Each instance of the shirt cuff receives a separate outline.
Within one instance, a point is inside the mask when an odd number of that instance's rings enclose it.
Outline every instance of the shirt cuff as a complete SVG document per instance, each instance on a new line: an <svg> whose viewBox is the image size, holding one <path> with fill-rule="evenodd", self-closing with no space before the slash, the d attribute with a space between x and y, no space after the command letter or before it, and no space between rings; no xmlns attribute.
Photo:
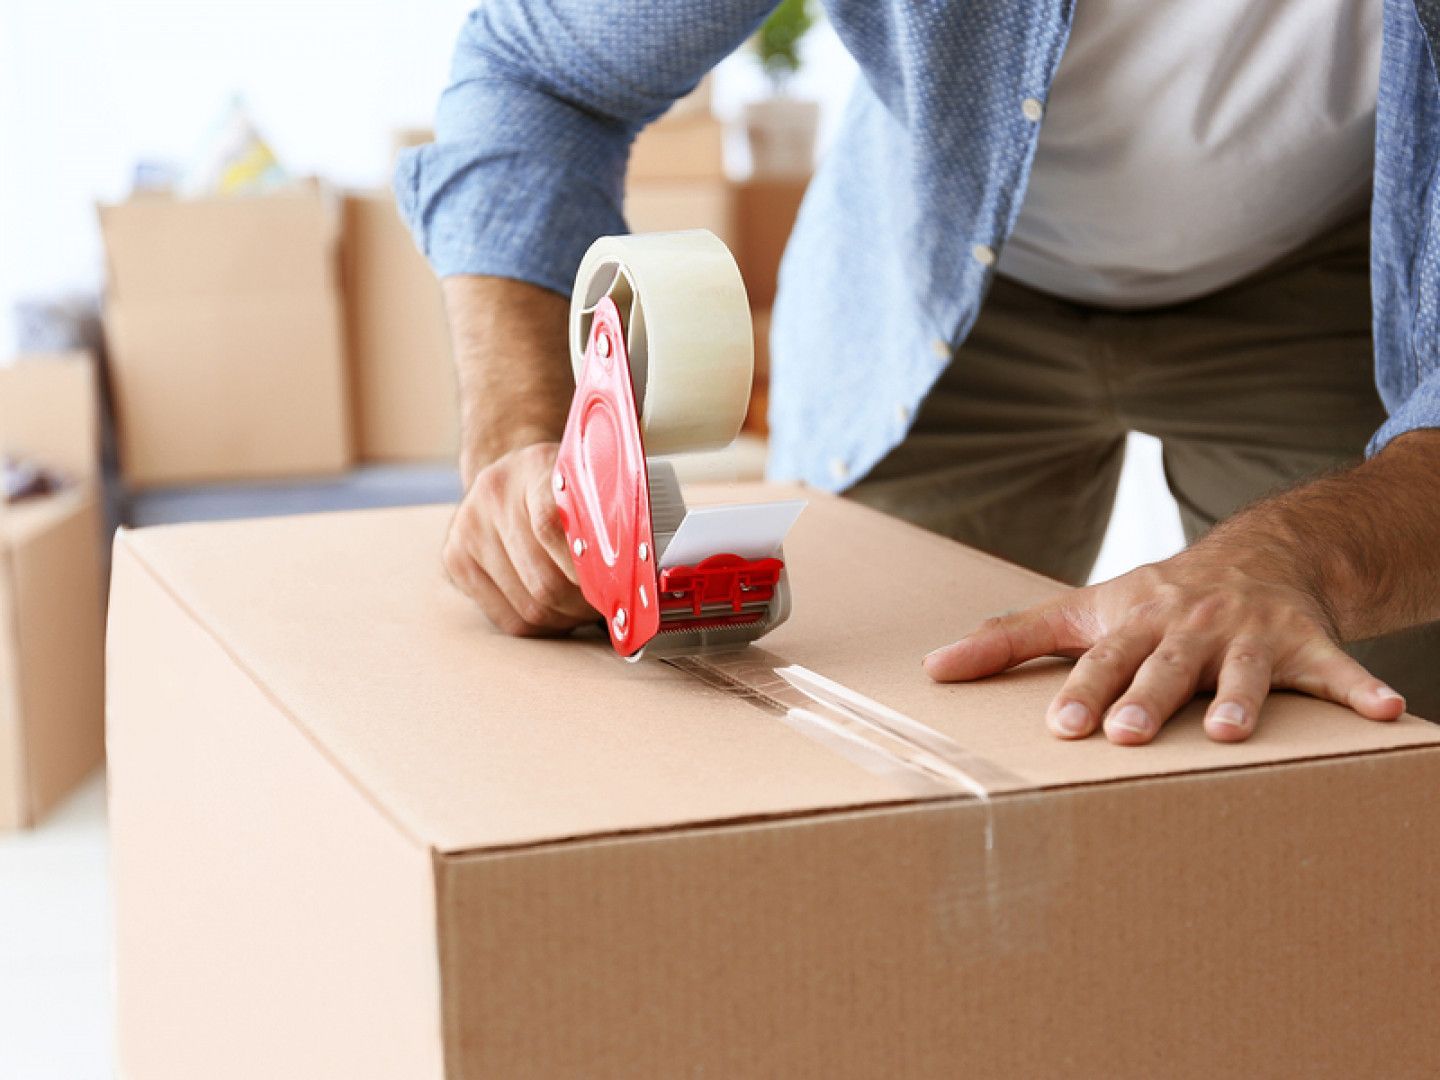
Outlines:
<svg viewBox="0 0 1440 1080"><path fill-rule="evenodd" d="M417 242L439 276L479 274L513 278L569 295L582 255L598 236L626 232L621 201L631 134L623 128L543 94L518 92L513 84L476 80L451 87L442 103L437 125L437 142L402 152L396 166L395 187L399 208Z"/></svg>
<svg viewBox="0 0 1440 1080"><path fill-rule="evenodd" d="M1432 428L1440 428L1440 370L1427 375L1372 437L1366 451L1367 457L1376 455L1394 439L1411 431Z"/></svg>

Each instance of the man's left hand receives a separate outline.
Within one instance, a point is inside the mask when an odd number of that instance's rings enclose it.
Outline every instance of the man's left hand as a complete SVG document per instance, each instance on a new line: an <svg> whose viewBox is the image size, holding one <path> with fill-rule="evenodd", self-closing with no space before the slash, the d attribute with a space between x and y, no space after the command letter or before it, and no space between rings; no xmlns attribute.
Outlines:
<svg viewBox="0 0 1440 1080"><path fill-rule="evenodd" d="M1321 604L1263 560L1236 558L1232 544L1202 546L1104 583L1073 591L1035 608L989 620L968 636L925 657L925 669L938 681L964 681L994 674L1037 657L1055 655L1079 658L1047 712L1047 724L1061 738L1085 738L1102 725L1112 743L1137 746L1151 741L1165 722L1200 690L1217 691L1205 715L1205 731L1218 741L1240 741L1253 733L1262 704L1272 686L1292 688L1347 705L1371 720L1392 720L1404 713L1405 700L1340 649Z"/></svg>

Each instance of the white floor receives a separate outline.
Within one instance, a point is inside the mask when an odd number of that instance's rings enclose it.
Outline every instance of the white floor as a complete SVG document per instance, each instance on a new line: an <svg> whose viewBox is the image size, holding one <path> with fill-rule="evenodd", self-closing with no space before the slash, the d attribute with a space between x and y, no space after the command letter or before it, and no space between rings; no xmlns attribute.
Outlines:
<svg viewBox="0 0 1440 1080"><path fill-rule="evenodd" d="M0 839L0 1077L4 1080L104 1080L114 1075L110 1062L110 916L107 880L104 779L97 773L38 830Z"/></svg>
<svg viewBox="0 0 1440 1080"><path fill-rule="evenodd" d="M0 839L0 1080L108 1080L111 1076L111 1032L110 923L103 777L97 775L38 830ZM1097 581L1174 552L1182 542L1177 515L1163 483L1158 443L1146 436L1132 436L1115 512L1094 574Z"/></svg>

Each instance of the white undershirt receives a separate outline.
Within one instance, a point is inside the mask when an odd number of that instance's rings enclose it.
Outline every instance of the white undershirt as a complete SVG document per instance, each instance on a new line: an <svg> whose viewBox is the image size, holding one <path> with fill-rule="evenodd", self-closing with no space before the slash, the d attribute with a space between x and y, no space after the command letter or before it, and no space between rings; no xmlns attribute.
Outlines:
<svg viewBox="0 0 1440 1080"><path fill-rule="evenodd" d="M1072 34L1049 95L1031 178L1016 228L999 259L998 271L1033 287L1078 301L1120 307L1150 306L1194 298L1234 282L1364 209L1371 180L1383 0L1077 0Z"/></svg>

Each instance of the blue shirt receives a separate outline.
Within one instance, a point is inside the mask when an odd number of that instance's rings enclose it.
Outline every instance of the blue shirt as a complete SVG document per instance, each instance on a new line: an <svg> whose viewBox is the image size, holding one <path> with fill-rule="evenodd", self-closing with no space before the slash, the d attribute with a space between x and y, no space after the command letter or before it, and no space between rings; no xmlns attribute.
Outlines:
<svg viewBox="0 0 1440 1080"><path fill-rule="evenodd" d="M827 0L830 21L862 69L836 141L810 186L782 265L773 326L771 472L834 490L858 479L906 434L909 418L975 322L995 262L1020 209L1039 132L1026 98L1045 99L1069 33L1072 0ZM758 28L773 0L486 0L467 20L436 118L437 141L402 155L395 178L400 206L438 275L485 274L521 279L568 294L582 254L596 236L626 232L621 209L627 155L634 136ZM1433 56L1440 39L1440 0L1385 0L1372 219L1372 280L1376 377L1389 417L1369 444L1372 454L1404 431L1440 425L1440 90Z"/></svg>

